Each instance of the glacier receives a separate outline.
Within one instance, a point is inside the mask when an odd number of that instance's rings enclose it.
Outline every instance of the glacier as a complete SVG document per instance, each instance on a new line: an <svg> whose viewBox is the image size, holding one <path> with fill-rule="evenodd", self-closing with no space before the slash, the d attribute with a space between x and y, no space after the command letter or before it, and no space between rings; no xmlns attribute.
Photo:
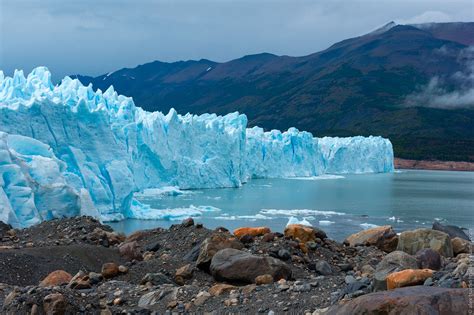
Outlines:
<svg viewBox="0 0 474 315"><path fill-rule="evenodd" d="M236 112L221 116L213 114L193 115L180 115L172 108L167 115L160 112L147 112L136 106L131 98L118 94L111 85L106 91L94 90L92 85L84 86L79 80L66 77L57 85L53 85L50 72L44 67L37 67L27 76L20 70L16 70L11 78L0 73L0 220L18 227L25 227L51 218L80 215L91 215L104 221L121 220L127 218L147 218L160 217L159 213L135 199L134 193L171 186L184 190L209 188L238 187L253 178L311 177L326 174L393 172L393 149L389 140L380 137L316 138L310 133L291 128L285 132L274 130L267 132L257 127L247 128L247 117ZM165 217L173 216L169 212Z"/></svg>

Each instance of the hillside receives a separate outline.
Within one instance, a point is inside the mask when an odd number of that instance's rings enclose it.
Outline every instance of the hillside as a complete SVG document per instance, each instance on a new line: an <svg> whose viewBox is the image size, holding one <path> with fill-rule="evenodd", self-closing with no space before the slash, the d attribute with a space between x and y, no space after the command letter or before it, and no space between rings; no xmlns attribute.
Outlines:
<svg viewBox="0 0 474 315"><path fill-rule="evenodd" d="M119 93L132 96L137 104L145 109L167 111L172 107L183 113L188 112L196 113L213 112L220 114L237 111L248 115L250 125L258 125L268 129L285 129L292 126L312 132L316 136L380 135L391 138L396 156L400 158L474 161L474 104L472 86L472 64L474 52L470 47L474 37L474 23L451 23L408 25L390 23L380 29L360 37L348 39L335 44L324 51L301 57L278 56L266 53L247 56L223 63L206 60L167 63L156 61L130 69L123 69L97 77L76 76L84 83L90 83L103 90L112 84Z"/></svg>

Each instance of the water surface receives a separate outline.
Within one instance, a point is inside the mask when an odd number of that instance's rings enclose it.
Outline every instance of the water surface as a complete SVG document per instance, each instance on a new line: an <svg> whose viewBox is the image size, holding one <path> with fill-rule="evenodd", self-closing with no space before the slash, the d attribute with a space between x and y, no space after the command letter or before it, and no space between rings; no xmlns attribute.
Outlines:
<svg viewBox="0 0 474 315"><path fill-rule="evenodd" d="M149 196L140 200L158 209L165 209L172 212L174 208L186 214L186 208L195 213L198 208L202 214L194 219L210 228L221 226L231 229L243 226L267 226L276 231L282 231L291 216L305 220L325 230L331 238L341 240L350 234L371 226L390 224L398 231L420 227L431 227L433 220L438 220L445 224L455 224L470 229L471 235L474 230L474 172L461 172L408 170L387 174L380 174L329 176L311 179L263 179L253 180L239 188L199 190L176 196ZM128 234L136 230L157 227L168 227L179 222L181 218L174 220L127 220L111 224L113 228Z"/></svg>

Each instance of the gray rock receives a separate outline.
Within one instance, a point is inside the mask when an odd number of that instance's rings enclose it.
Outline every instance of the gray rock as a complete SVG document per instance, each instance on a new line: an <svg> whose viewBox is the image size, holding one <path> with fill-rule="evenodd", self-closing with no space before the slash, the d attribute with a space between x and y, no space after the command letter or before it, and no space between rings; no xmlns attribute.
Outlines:
<svg viewBox="0 0 474 315"><path fill-rule="evenodd" d="M197 244L199 245L194 246L183 258L184 261L189 262L194 262L198 259L200 251L201 244Z"/></svg>
<svg viewBox="0 0 474 315"><path fill-rule="evenodd" d="M427 229L418 229L411 231L405 231L400 234L397 249L405 252L412 255L416 254L420 249L426 248L430 248L436 251L441 255L448 257L453 257L453 250L451 242L449 235L443 232L435 230Z"/></svg>
<svg viewBox="0 0 474 315"><path fill-rule="evenodd" d="M161 289L147 293L142 296L141 297L138 302L138 306L150 310L159 310L161 304L165 304L165 305L171 301L176 300L178 291L178 287L169 286L171 287L165 287Z"/></svg>
<svg viewBox="0 0 474 315"><path fill-rule="evenodd" d="M141 284L145 284L149 282L154 285L168 284L172 284L173 283L168 277L161 273L148 273L142 278L141 283Z"/></svg>
<svg viewBox="0 0 474 315"><path fill-rule="evenodd" d="M436 220L433 224L432 228L433 230L437 230L445 233L449 235L450 238L453 238L458 237L462 239L470 241L470 239L468 235L459 227L452 225L443 225L437 221Z"/></svg>
<svg viewBox="0 0 474 315"><path fill-rule="evenodd" d="M433 280L430 276L430 278L427 278L423 284L425 286L432 286L433 284Z"/></svg>
<svg viewBox="0 0 474 315"><path fill-rule="evenodd" d="M285 260L285 261L290 259L291 258L291 254L288 250L284 249L280 249L278 252L278 257L283 260Z"/></svg>
<svg viewBox="0 0 474 315"><path fill-rule="evenodd" d="M357 280L352 276L349 275L345 277L345 282L346 284L350 284L356 282Z"/></svg>
<svg viewBox="0 0 474 315"><path fill-rule="evenodd" d="M383 290L387 290L386 280L387 276L391 273L407 269L418 269L418 262L416 258L402 251L395 251L385 256L381 262L377 266L374 275L374 287L375 291Z"/></svg>
<svg viewBox="0 0 474 315"><path fill-rule="evenodd" d="M159 250L161 246L159 243L160 242L154 241L156 242L153 242L149 244L145 247L145 250L148 251L155 252Z"/></svg>
<svg viewBox="0 0 474 315"><path fill-rule="evenodd" d="M213 256L210 267L210 271L216 280L224 281L248 283L253 283L256 277L265 274L270 274L276 282L278 279L287 279L291 278L291 269L285 263L278 259L271 257L256 256L246 252L231 248L227 248L219 251Z"/></svg>
<svg viewBox="0 0 474 315"><path fill-rule="evenodd" d="M298 292L309 292L311 289L311 285L308 283L304 283L302 284L296 285L293 287L293 291Z"/></svg>
<svg viewBox="0 0 474 315"><path fill-rule="evenodd" d="M320 273L322 275L326 275L324 276L330 275L332 274L332 270L330 265L325 261L323 260L319 260L316 264L316 271Z"/></svg>

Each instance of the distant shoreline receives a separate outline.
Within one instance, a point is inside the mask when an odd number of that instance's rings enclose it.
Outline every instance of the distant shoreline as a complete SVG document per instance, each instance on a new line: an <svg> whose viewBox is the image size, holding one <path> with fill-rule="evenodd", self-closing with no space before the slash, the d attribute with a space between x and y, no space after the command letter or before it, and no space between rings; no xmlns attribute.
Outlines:
<svg viewBox="0 0 474 315"><path fill-rule="evenodd" d="M395 169L412 169L435 170L458 171L474 171L474 162L452 161L442 161L436 160L432 161L424 160L412 160L406 159L396 158L394 159Z"/></svg>

